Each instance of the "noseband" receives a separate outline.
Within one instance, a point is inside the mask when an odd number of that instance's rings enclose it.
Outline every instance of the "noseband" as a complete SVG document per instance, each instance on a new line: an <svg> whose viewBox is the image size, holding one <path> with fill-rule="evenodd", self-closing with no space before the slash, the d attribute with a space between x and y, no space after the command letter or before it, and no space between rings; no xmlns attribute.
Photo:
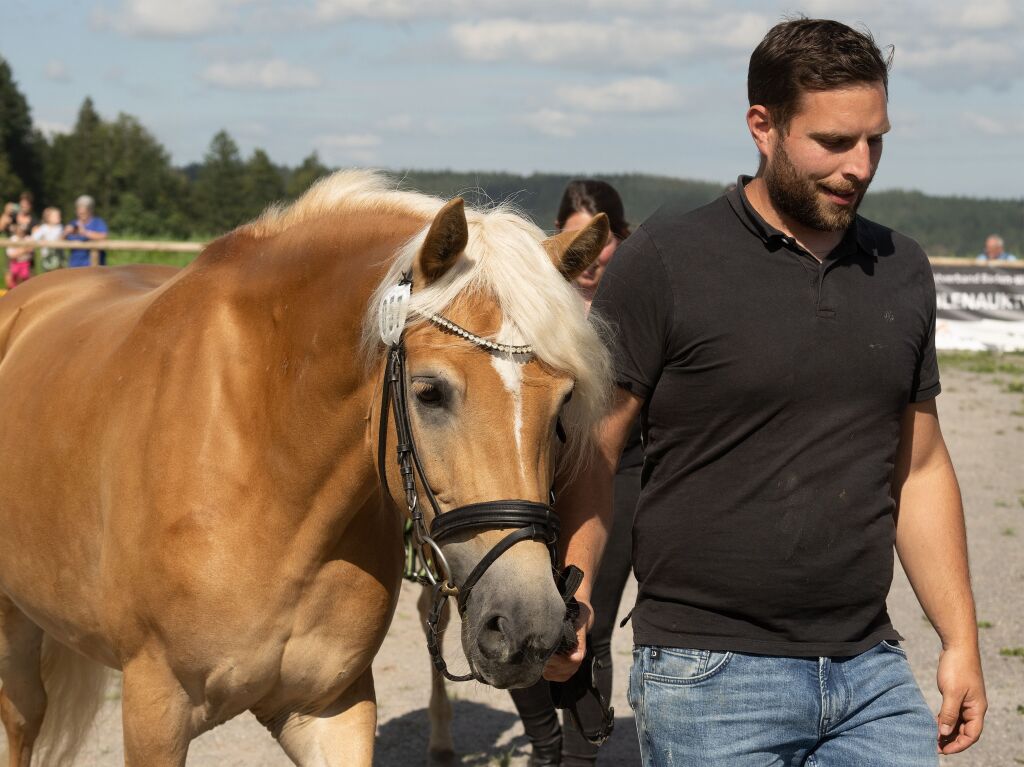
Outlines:
<svg viewBox="0 0 1024 767"><path fill-rule="evenodd" d="M557 555L555 547L559 530L559 520L551 505L527 500L496 500L461 506L443 513L426 477L412 431L407 397L405 348L401 338L412 280L406 275L384 300L381 319L382 337L389 346L382 393L378 448L378 467L382 483L387 491L386 450L389 411L393 414L397 440L397 458L407 508L412 524L412 539L420 555L426 580L433 588L433 602L427 622L427 643L432 662L437 671L450 681L466 681L477 677L474 673L456 676L449 672L441 652L437 626L448 597L455 597L460 616L464 614L472 589L490 566L504 553L520 541L539 540L548 546L554 567ZM461 584L455 584L447 559L441 549L443 543L459 533L501 529L514 528L481 559ZM428 320L491 353L512 356L532 354L532 347L500 344L480 337L440 316L427 314ZM417 475L433 515L428 532L416 483ZM384 316L389 305L396 313L388 319ZM404 299L405 305L394 309Z"/></svg>

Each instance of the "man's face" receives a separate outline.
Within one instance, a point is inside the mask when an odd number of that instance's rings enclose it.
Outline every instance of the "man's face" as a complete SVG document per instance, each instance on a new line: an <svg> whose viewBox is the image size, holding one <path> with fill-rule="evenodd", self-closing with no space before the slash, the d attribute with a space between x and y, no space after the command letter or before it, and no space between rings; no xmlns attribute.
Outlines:
<svg viewBox="0 0 1024 767"><path fill-rule="evenodd" d="M91 215L91 209L86 205L80 205L76 207L76 214L77 218L83 221L88 221Z"/></svg>
<svg viewBox="0 0 1024 767"><path fill-rule="evenodd" d="M771 200L780 211L801 225L820 231L840 231L849 226L877 169L882 151L882 135L889 130L885 90L881 83L852 86L828 91L808 91L803 94L799 110L791 119L784 133L774 128L763 176Z"/></svg>
<svg viewBox="0 0 1024 767"><path fill-rule="evenodd" d="M1003 245L1001 241L995 238L987 238L985 245L985 251L988 258L995 259L1001 255L1003 250Z"/></svg>

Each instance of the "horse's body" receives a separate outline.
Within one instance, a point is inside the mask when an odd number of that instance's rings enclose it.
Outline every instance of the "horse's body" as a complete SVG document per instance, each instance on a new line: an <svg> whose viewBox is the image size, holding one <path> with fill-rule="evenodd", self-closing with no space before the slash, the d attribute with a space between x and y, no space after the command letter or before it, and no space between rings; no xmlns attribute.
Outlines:
<svg viewBox="0 0 1024 767"><path fill-rule="evenodd" d="M46 709L39 654L66 646L94 663L122 670L126 763L152 767L183 766L190 739L247 709L254 712L298 765L370 764L376 712L370 664L383 639L396 602L401 566L401 519L375 465L382 365L379 353L363 364L364 324L375 293L406 246L428 228L440 203L383 194L375 178L358 175L336 180L291 211L278 212L218 240L184 271L147 266L54 273L32 281L0 300L0 709L11 749L10 767L26 767ZM448 505L494 497L541 499L551 480L550 439L539 431L558 410L540 396L538 429L521 455L535 462L495 494L494 471L461 478L442 461L431 461L431 484ZM457 348L434 327L418 324L407 333L411 378L422 364L459 371L462 383L479 379L490 361L480 350ZM538 658L523 659L510 651L497 660L476 656L479 676L502 686L536 679ZM531 602L529 641L548 642L558 596L552 585L519 585ZM491 333L504 321L494 302L463 297L464 307L450 315ZM452 545L453 575L465 574L493 533ZM546 567L543 545L526 542L507 554L530 577ZM533 361L518 372L542 389L565 379ZM412 259L417 291L445 276L423 271L430 237ZM480 580L480 609L485 610L503 572L498 567L491 580ZM462 633L471 644L486 631L471 610ZM428 441L436 424L417 410L413 425ZM505 419L476 402L479 413L499 435ZM71 709L56 727L70 727L79 713ZM442 253L448 267L466 257ZM461 457L457 439L448 456Z"/></svg>

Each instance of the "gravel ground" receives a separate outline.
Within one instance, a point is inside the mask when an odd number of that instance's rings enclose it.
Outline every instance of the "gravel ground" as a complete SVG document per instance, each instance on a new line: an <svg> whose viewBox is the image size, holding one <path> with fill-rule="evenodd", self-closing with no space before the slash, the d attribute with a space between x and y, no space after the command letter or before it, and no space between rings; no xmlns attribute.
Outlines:
<svg viewBox="0 0 1024 767"><path fill-rule="evenodd" d="M974 373L963 363L944 366L944 394L938 399L942 422L964 493L983 658L990 704L985 734L980 743L962 755L943 759L943 764L959 767L1009 767L1024 763L1024 657L1003 654L1024 644L1024 391L1024 376L1004 373ZM394 624L374 667L380 708L376 763L380 767L401 767L425 764L428 723L425 709L429 691L428 659L416 612L417 588L404 586ZM525 767L528 747L508 694L473 683L449 686L455 713L454 736L460 764ZM190 751L190 767L283 767L291 763L253 718L245 715L195 740ZM894 581L889 601L893 621L906 638L905 645L928 703L937 711L940 700L934 680L939 644L901 571ZM617 632L614 644L616 731L602 751L603 765L639 765L635 726L625 696L631 637L628 629ZM119 695L114 687L80 763L92 767L111 767L122 764ZM465 668L459 657L456 631L447 645L453 669ZM623 613L632 600L636 588L631 586L623 599Z"/></svg>

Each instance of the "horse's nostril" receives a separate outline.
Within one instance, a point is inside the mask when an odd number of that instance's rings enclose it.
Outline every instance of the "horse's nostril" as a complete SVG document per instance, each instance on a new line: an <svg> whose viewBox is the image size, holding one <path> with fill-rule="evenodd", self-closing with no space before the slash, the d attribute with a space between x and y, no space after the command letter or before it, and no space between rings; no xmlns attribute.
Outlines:
<svg viewBox="0 0 1024 767"><path fill-rule="evenodd" d="M485 621L479 635L478 643L481 654L489 660L499 662L506 662L510 656L509 623L505 617L496 613Z"/></svg>

